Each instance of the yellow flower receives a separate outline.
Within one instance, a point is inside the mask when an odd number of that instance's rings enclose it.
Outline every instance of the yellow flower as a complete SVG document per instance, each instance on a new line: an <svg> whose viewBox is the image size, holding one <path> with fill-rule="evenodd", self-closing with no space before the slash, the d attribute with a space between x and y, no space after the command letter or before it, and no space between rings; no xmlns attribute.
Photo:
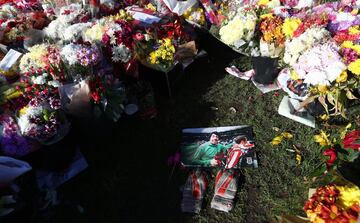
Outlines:
<svg viewBox="0 0 360 223"><path fill-rule="evenodd" d="M259 0L258 3L258 5L267 5L268 4L270 0Z"/></svg>
<svg viewBox="0 0 360 223"><path fill-rule="evenodd" d="M319 92L323 94L326 94L328 91L328 87L325 85L319 85L317 86L318 92Z"/></svg>
<svg viewBox="0 0 360 223"><path fill-rule="evenodd" d="M357 60L353 62L348 65L348 70L357 75L360 75L360 59L357 59Z"/></svg>
<svg viewBox="0 0 360 223"><path fill-rule="evenodd" d="M314 138L315 142L319 143L322 146L330 146L331 144L330 140L328 139L329 135L328 135L322 130L321 129L321 133L317 135L314 135Z"/></svg>
<svg viewBox="0 0 360 223"><path fill-rule="evenodd" d="M354 26L350 27L348 31L349 31L349 34L354 35L360 33L359 26Z"/></svg>
<svg viewBox="0 0 360 223"><path fill-rule="evenodd" d="M359 10L360 9L353 9L353 11L351 11L351 14L355 16L356 15L358 14Z"/></svg>
<svg viewBox="0 0 360 223"><path fill-rule="evenodd" d="M23 108L19 110L19 115L21 116L26 114L28 107L26 106L24 107Z"/></svg>
<svg viewBox="0 0 360 223"><path fill-rule="evenodd" d="M272 145L279 145L282 141L283 140L283 136L276 136L271 142Z"/></svg>
<svg viewBox="0 0 360 223"><path fill-rule="evenodd" d="M336 78L336 82L338 83L345 82L347 79L348 75L346 70L345 70Z"/></svg>
<svg viewBox="0 0 360 223"><path fill-rule="evenodd" d="M294 33L301 23L301 20L297 18L286 18L283 24L282 29L283 32L286 37L288 37L292 38Z"/></svg>
<svg viewBox="0 0 360 223"><path fill-rule="evenodd" d="M351 41L344 41L341 46L343 48L352 48L353 44Z"/></svg>
<svg viewBox="0 0 360 223"><path fill-rule="evenodd" d="M355 186L337 186L336 188L340 191L339 202L344 208L349 208L353 205L355 204L359 205L360 203L360 191L359 187Z"/></svg>
<svg viewBox="0 0 360 223"><path fill-rule="evenodd" d="M273 18L273 14L271 13L266 13L268 14L264 14L260 16L260 19L271 18Z"/></svg>
<svg viewBox="0 0 360 223"><path fill-rule="evenodd" d="M153 10L151 11L156 11L156 7L151 3L148 4L144 7L147 9Z"/></svg>

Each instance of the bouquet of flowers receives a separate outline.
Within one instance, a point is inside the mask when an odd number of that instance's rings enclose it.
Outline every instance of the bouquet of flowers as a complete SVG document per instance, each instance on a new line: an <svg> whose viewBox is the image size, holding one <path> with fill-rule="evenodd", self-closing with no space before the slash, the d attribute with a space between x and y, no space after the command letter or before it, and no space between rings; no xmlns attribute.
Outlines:
<svg viewBox="0 0 360 223"><path fill-rule="evenodd" d="M101 53L96 45L84 44L77 44L71 43L66 45L61 49L60 53L61 57L64 62L64 67L66 67L67 78L70 80L77 80L90 75L93 75L94 70L93 68L100 62L101 58Z"/></svg>
<svg viewBox="0 0 360 223"><path fill-rule="evenodd" d="M56 45L44 44L39 44L29 48L29 52L27 53L21 58L19 68L21 73L24 73L44 69L48 70L50 73L50 75L54 77L54 79L64 80L65 76L62 71L63 71L62 63L59 49Z"/></svg>
<svg viewBox="0 0 360 223"><path fill-rule="evenodd" d="M315 45L317 44L321 44L322 43L330 38L330 34L325 28L317 27L314 27L307 29L303 34L290 40L287 40L285 44L285 51L283 59L285 63L290 65L291 66L295 64L302 53L311 48Z"/></svg>
<svg viewBox="0 0 360 223"><path fill-rule="evenodd" d="M155 25L150 29L139 28L134 34L136 58L143 64L151 68L165 72L169 71L178 63L183 61L185 57L194 57L197 53L196 46L191 44L191 39L184 31L180 18L177 17L165 23L161 22Z"/></svg>
<svg viewBox="0 0 360 223"><path fill-rule="evenodd" d="M333 223L342 222L356 222L359 216L360 210L360 190L357 186L350 184L346 185L331 184L323 186L317 188L315 193L306 202L304 206L304 210L309 218L311 222L335 222Z"/></svg>
<svg viewBox="0 0 360 223"><path fill-rule="evenodd" d="M283 20L281 17L271 14L266 14L268 15L263 15L260 19L260 25L259 29L261 34L260 37L260 54L261 56L272 57L279 57L282 52L284 48L285 40L285 36L282 30Z"/></svg>
<svg viewBox="0 0 360 223"><path fill-rule="evenodd" d="M112 61L117 62L125 63L129 62L132 57L133 42L132 33L132 28L128 22L124 20L114 20L116 21L111 21L106 24L102 38L102 42L105 47L107 52L110 56Z"/></svg>
<svg viewBox="0 0 360 223"><path fill-rule="evenodd" d="M246 55L253 54L258 54L258 50L252 50L254 44L253 39L255 32L257 22L258 18L256 13L254 9L247 7L249 8L239 8L233 17L229 16L227 20L224 21L219 30L219 36L221 41L230 46L235 50L241 53L248 54Z"/></svg>
<svg viewBox="0 0 360 223"><path fill-rule="evenodd" d="M318 167L313 174L314 176L321 175L327 172L332 172L330 171L335 170L344 162L352 162L359 156L360 148L360 130L351 130L350 132L351 125L347 125L346 127L341 127L341 128L331 132L326 132L322 130L320 133L314 136L314 140L321 146L324 157L324 162L320 163Z"/></svg>
<svg viewBox="0 0 360 223"><path fill-rule="evenodd" d="M52 144L62 139L67 133L69 129L69 124L66 119L64 115L60 110L61 106L60 99L55 95L42 93L37 96L31 99L28 105L21 109L19 112L18 124L20 129L21 134L25 136L38 141L43 144Z"/></svg>
<svg viewBox="0 0 360 223"><path fill-rule="evenodd" d="M83 9L81 5L79 4L71 4L66 6L65 6L60 9L59 14L55 20L54 20L44 29L45 35L51 39L56 40L68 39L75 35L72 33L68 33L64 32L70 27L68 26L78 23L87 23L90 18L90 17L87 11ZM76 28L79 29L79 26ZM80 26L80 28L84 28L82 27ZM66 37L65 39L65 35L66 33Z"/></svg>
<svg viewBox="0 0 360 223"><path fill-rule="evenodd" d="M90 92L91 101L93 101L95 108L94 113L98 116L103 113L109 118L115 122L118 121L124 111L124 105L126 97L125 92L125 88L115 79L114 79L113 75L106 75L102 76L96 75L88 78L88 84Z"/></svg>

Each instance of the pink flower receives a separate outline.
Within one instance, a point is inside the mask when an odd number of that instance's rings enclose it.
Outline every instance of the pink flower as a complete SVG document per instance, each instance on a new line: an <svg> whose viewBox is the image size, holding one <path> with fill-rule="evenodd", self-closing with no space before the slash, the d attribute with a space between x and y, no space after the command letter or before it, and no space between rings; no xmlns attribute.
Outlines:
<svg viewBox="0 0 360 223"><path fill-rule="evenodd" d="M142 33L136 33L134 36L135 39L139 41L145 40L143 39L145 38L144 35Z"/></svg>

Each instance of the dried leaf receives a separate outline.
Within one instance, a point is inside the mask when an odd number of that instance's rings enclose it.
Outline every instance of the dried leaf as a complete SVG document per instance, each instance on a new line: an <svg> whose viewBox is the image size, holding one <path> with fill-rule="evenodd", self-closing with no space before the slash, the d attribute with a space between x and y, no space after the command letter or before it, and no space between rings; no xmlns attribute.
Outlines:
<svg viewBox="0 0 360 223"><path fill-rule="evenodd" d="M347 90L346 93L347 98L351 100L355 100L358 99L358 98L354 96L352 92L349 90Z"/></svg>

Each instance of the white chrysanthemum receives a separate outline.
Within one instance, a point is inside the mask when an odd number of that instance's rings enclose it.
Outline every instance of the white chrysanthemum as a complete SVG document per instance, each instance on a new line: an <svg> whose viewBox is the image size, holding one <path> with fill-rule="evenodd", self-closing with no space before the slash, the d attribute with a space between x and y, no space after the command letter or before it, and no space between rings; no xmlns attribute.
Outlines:
<svg viewBox="0 0 360 223"><path fill-rule="evenodd" d="M76 64L78 62L76 54L76 52L80 50L81 46L80 46L76 44L71 43L69 44L64 46L61 50L60 54L63 60L67 62L70 66Z"/></svg>
<svg viewBox="0 0 360 223"><path fill-rule="evenodd" d="M82 6L79 4L72 4L65 6L60 9L59 17L58 15L58 20L59 20L64 23L70 23L74 21L80 14L82 11Z"/></svg>
<svg viewBox="0 0 360 223"><path fill-rule="evenodd" d="M83 36L84 31L91 27L92 23L88 22L89 23L77 23L73 25L72 25L65 29L64 34L64 40L69 41L76 40Z"/></svg>
<svg viewBox="0 0 360 223"><path fill-rule="evenodd" d="M286 41L285 46L284 62L290 65L294 65L297 61L300 55L308 49L315 45L316 44L327 39L330 35L328 31L326 29L318 27L314 27L309 29L302 34L298 37L293 39L290 41Z"/></svg>
<svg viewBox="0 0 360 223"><path fill-rule="evenodd" d="M348 12L340 12L336 14L336 21L339 22L349 22L349 23L354 21L356 18L355 16Z"/></svg>
<svg viewBox="0 0 360 223"><path fill-rule="evenodd" d="M219 33L221 39L225 44L229 45L233 45L239 48L240 46L244 45L243 41L247 41L246 42L250 41L254 34L254 32L256 24L256 15L250 12L244 12L242 8L240 9L239 9L236 16L225 25L224 26L220 28Z"/></svg>
<svg viewBox="0 0 360 223"><path fill-rule="evenodd" d="M325 85L329 86L330 84L328 80L327 81L327 76L325 72L321 70L313 70L313 71L307 74L304 80L304 84L305 83L312 85Z"/></svg>
<svg viewBox="0 0 360 223"><path fill-rule="evenodd" d="M32 129L37 126L33 123L30 123L30 120L29 120L31 116L38 116L42 114L43 108L42 106L35 107L29 106L26 109L26 110L25 114L20 115L19 120L18 118L18 123L21 133L25 135Z"/></svg>
<svg viewBox="0 0 360 223"><path fill-rule="evenodd" d="M298 4L293 8L299 9L306 8L304 7L309 7L313 6L314 2L313 0L299 0Z"/></svg>
<svg viewBox="0 0 360 223"><path fill-rule="evenodd" d="M125 46L126 45L120 44L121 45L112 47L112 60L115 62L120 62L120 61L125 63L129 61L130 60L132 55L130 49Z"/></svg>
<svg viewBox="0 0 360 223"><path fill-rule="evenodd" d="M52 21L44 30L45 35L51 38L56 40L57 39L63 39L64 37L65 30L68 28L69 24L63 22L58 19Z"/></svg>
<svg viewBox="0 0 360 223"><path fill-rule="evenodd" d="M47 73L43 73L43 74L36 77L32 77L31 80L34 84L41 85L45 84L46 82L46 78L48 75Z"/></svg>
<svg viewBox="0 0 360 223"><path fill-rule="evenodd" d="M60 87L60 82L56 80L51 80L53 81L49 81L48 84L49 85L55 87L55 88Z"/></svg>

